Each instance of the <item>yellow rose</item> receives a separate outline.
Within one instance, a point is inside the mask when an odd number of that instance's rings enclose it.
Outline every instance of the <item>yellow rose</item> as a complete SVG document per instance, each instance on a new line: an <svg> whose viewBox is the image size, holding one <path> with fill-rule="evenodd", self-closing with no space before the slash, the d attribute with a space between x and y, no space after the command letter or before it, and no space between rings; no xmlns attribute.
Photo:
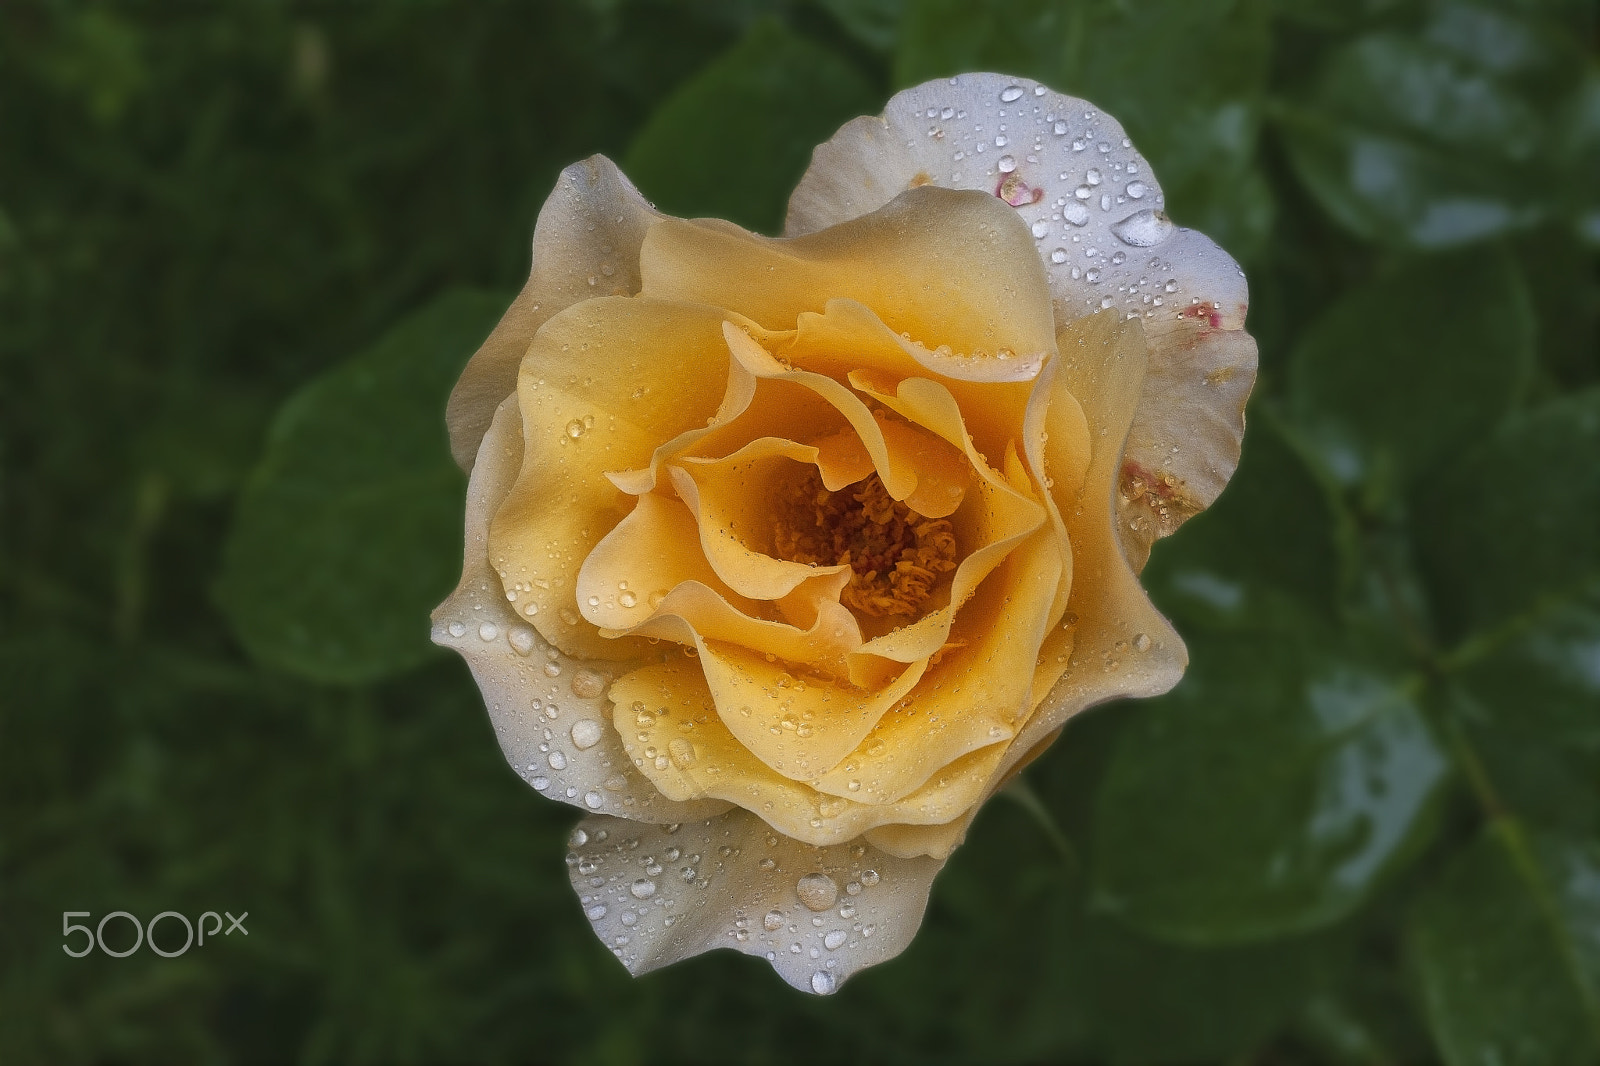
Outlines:
<svg viewBox="0 0 1600 1066"><path fill-rule="evenodd" d="M855 120L820 148L791 201L785 239L756 237L724 222L661 217L602 156L569 167L539 217L529 283L465 371L449 405L452 446L471 474L463 582L436 614L434 639L463 653L480 683L511 765L538 790L586 810L567 857L581 904L602 940L636 974L721 945L766 957L791 985L820 993L905 947L920 921L932 879L982 803L1055 737L1068 716L1099 701L1164 692L1180 678L1187 653L1137 583L1150 543L1214 499L1235 466L1256 349L1242 329L1246 291L1237 267L1210 240L1167 222L1157 181L1109 116L1023 80L980 73L901 92L880 118Z"/></svg>

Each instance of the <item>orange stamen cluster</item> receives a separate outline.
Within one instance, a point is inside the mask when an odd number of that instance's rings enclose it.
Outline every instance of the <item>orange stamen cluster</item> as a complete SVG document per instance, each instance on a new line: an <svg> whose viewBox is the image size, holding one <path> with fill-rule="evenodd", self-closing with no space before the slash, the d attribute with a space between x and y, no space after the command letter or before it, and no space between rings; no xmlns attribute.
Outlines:
<svg viewBox="0 0 1600 1066"><path fill-rule="evenodd" d="M918 615L940 576L956 568L957 543L949 520L924 517L890 496L877 474L837 491L827 491L815 469L790 486L774 530L774 552L783 559L814 565L849 565L853 575L839 598L845 606L871 617Z"/></svg>

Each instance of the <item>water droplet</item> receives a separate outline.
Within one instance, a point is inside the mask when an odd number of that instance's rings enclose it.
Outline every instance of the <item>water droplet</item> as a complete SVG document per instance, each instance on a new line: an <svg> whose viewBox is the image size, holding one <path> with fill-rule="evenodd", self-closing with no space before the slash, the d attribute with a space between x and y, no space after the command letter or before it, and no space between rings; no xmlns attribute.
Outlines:
<svg viewBox="0 0 1600 1066"><path fill-rule="evenodd" d="M529 780L530 785L537 791L543 791L549 788L550 782L548 778L541 776L535 776Z"/></svg>
<svg viewBox="0 0 1600 1066"><path fill-rule="evenodd" d="M602 904L595 904L587 909L585 912L586 917L592 921L597 921L604 918L608 912L606 906Z"/></svg>
<svg viewBox="0 0 1600 1066"><path fill-rule="evenodd" d="M1112 233L1126 244L1135 247L1151 247L1165 241L1175 227L1168 217L1162 212L1150 209L1145 209L1128 216L1111 227Z"/></svg>
<svg viewBox="0 0 1600 1066"><path fill-rule="evenodd" d="M1065 248L1058 247L1051 252L1050 257L1051 261L1058 264L1066 262L1069 254Z"/></svg>
<svg viewBox="0 0 1600 1066"><path fill-rule="evenodd" d="M1101 272L1099 268L1089 268L1085 274L1085 278L1090 284L1098 283L1101 279Z"/></svg>
<svg viewBox="0 0 1600 1066"><path fill-rule="evenodd" d="M1067 123L1063 120L1058 120L1053 124L1052 131L1057 136L1062 136L1066 134L1069 128Z"/></svg>
<svg viewBox="0 0 1600 1066"><path fill-rule="evenodd" d="M826 971L816 971L811 978L811 985L813 992L819 995L830 995L836 990L836 981L832 974Z"/></svg>
<svg viewBox="0 0 1600 1066"><path fill-rule="evenodd" d="M1000 158L997 164L999 172L1004 174L1013 172L1016 168L1016 162L1013 156L1009 155L1005 155Z"/></svg>
<svg viewBox="0 0 1600 1066"><path fill-rule="evenodd" d="M657 888L656 884L653 880L647 878L634 881L630 887L630 894L635 898L643 900L651 898L656 894Z"/></svg>
<svg viewBox="0 0 1600 1066"><path fill-rule="evenodd" d="M618 601L621 606L626 609L630 609L636 606L637 602L637 598L636 594L630 591L624 591L618 596Z"/></svg>
<svg viewBox="0 0 1600 1066"><path fill-rule="evenodd" d="M1000 99L1002 102L1009 103L1021 98L1024 92L1022 88L1016 85L1011 85L1004 89L1000 94Z"/></svg>
<svg viewBox="0 0 1600 1066"><path fill-rule="evenodd" d="M1136 635L1133 641L1133 645L1135 649L1141 652L1145 652L1149 650L1152 644L1151 638L1147 634L1141 633Z"/></svg>
<svg viewBox="0 0 1600 1066"><path fill-rule="evenodd" d="M516 626L510 631L509 641L513 649L520 655L526 656L531 654L535 649L536 645L534 632L524 626Z"/></svg>
<svg viewBox="0 0 1600 1066"><path fill-rule="evenodd" d="M1085 226L1090 218L1089 210L1081 203L1075 202L1070 202L1062 208L1062 214L1064 221L1074 226Z"/></svg>
<svg viewBox="0 0 1600 1066"><path fill-rule="evenodd" d="M1032 235L1037 239L1041 239L1048 235L1049 231L1049 225L1047 221L1043 220L1038 220L1033 223L1031 227Z"/></svg>
<svg viewBox="0 0 1600 1066"><path fill-rule="evenodd" d="M810 910L817 912L829 909L838 898L838 885L831 877L822 873L813 873L800 878L796 885L796 893L801 902Z"/></svg>
<svg viewBox="0 0 1600 1066"><path fill-rule="evenodd" d="M870 887L877 885L880 880L880 875L875 869L867 869L861 873L860 880L863 885Z"/></svg>
<svg viewBox="0 0 1600 1066"><path fill-rule="evenodd" d="M1080 185L1074 191L1075 198L1081 201L1087 201L1093 193L1087 185Z"/></svg>
<svg viewBox="0 0 1600 1066"><path fill-rule="evenodd" d="M696 757L696 752L693 744L685 738L674 738L668 744L668 755L672 764L681 770L685 770L692 766Z"/></svg>
<svg viewBox="0 0 1600 1066"><path fill-rule="evenodd" d="M574 848L581 847L588 843L589 839L589 835L587 831L580 826L574 828L568 839L569 846Z"/></svg>
<svg viewBox="0 0 1600 1066"><path fill-rule="evenodd" d="M763 917L763 926L768 931L777 931L783 926L783 916L781 912L777 910L771 910Z"/></svg>
<svg viewBox="0 0 1600 1066"><path fill-rule="evenodd" d="M1101 184L1102 180L1102 175L1100 169L1091 167L1086 171L1086 181L1089 186L1097 186Z"/></svg>
<svg viewBox="0 0 1600 1066"><path fill-rule="evenodd" d="M464 635L466 631L466 626L460 622L453 622L448 627L449 634L453 637L460 637Z"/></svg>
<svg viewBox="0 0 1600 1066"><path fill-rule="evenodd" d="M1133 199L1140 199L1145 195L1148 190L1148 186L1142 181L1135 180L1128 183L1125 189L1126 195Z"/></svg>
<svg viewBox="0 0 1600 1066"><path fill-rule="evenodd" d="M584 799L585 805L592 809L597 809L603 805L603 796L597 791L591 790L585 794Z"/></svg>
<svg viewBox="0 0 1600 1066"><path fill-rule="evenodd" d="M599 722L591 719L581 719L573 724L570 731L570 735L573 743L579 750L587 750L599 743L603 735L603 728Z"/></svg>
<svg viewBox="0 0 1600 1066"><path fill-rule="evenodd" d="M606 680L604 676L594 671L586 669L580 669L573 676L570 687L574 696L584 699L590 699L598 697L604 692L606 685Z"/></svg>
<svg viewBox="0 0 1600 1066"><path fill-rule="evenodd" d="M848 934L841 930L833 930L826 934L823 941L825 948L831 951L836 950L844 944L848 938Z"/></svg>
<svg viewBox="0 0 1600 1066"><path fill-rule="evenodd" d="M478 633L481 639L487 642L495 640L499 634L499 629L497 625L491 622L484 622L479 628Z"/></svg>
<svg viewBox="0 0 1600 1066"><path fill-rule="evenodd" d="M550 752L547 759L550 768L558 771L564 769L567 761L564 753L559 750L555 750Z"/></svg>

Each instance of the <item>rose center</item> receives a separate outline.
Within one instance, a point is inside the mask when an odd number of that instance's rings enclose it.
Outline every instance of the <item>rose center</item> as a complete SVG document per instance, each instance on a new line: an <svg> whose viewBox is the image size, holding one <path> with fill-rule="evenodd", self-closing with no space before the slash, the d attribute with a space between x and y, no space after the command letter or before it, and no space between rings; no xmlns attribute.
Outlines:
<svg viewBox="0 0 1600 1066"><path fill-rule="evenodd" d="M774 527L774 552L786 560L814 565L849 565L852 574L839 599L847 607L871 617L918 615L940 576L956 568L957 544L950 521L925 517L890 496L875 472L864 480L836 491L827 490L814 468L786 489Z"/></svg>

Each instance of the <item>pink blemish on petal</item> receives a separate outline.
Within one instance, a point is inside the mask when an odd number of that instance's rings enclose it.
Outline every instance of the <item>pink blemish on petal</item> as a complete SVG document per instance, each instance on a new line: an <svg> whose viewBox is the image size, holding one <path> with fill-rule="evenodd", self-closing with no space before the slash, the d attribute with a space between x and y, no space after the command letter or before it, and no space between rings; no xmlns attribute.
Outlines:
<svg viewBox="0 0 1600 1066"><path fill-rule="evenodd" d="M1202 301L1180 310L1177 317L1202 320L1206 322L1210 328L1217 329L1221 328L1222 316L1219 308L1213 303L1209 301Z"/></svg>
<svg viewBox="0 0 1600 1066"><path fill-rule="evenodd" d="M995 190L995 195L1014 207L1020 207L1039 203L1044 197L1043 187L1032 187L1017 173L1013 171L1002 176Z"/></svg>

